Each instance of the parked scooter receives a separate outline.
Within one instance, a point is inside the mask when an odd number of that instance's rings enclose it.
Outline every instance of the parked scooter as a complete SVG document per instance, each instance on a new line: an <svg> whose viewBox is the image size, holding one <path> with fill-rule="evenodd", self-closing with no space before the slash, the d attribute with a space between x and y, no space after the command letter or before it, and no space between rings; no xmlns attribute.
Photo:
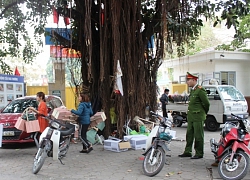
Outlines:
<svg viewBox="0 0 250 180"><path fill-rule="evenodd" d="M69 123L63 124L57 120L56 119L52 119L47 116L44 116L45 119L49 120L49 127L48 127L44 130L40 136L39 143L39 147L35 157L34 160L32 172L35 174L39 172L39 171L43 165L47 156L49 157L53 157L53 161L58 159L63 164L61 160L66 155L69 148L71 137L71 136L75 131L78 125Z"/></svg>
<svg viewBox="0 0 250 180"><path fill-rule="evenodd" d="M226 122L223 128L222 127L220 142L216 143L214 138L210 139L211 150L214 154L216 162L218 162L218 172L221 178L225 180L239 180L245 177L248 171L250 150L248 146L250 139L250 122L246 119L241 118L233 114L230 114L235 117L236 122Z"/></svg>
<svg viewBox="0 0 250 180"><path fill-rule="evenodd" d="M162 169L165 163L166 159L166 154L165 156L166 151L170 151L167 145L168 144L169 144L172 138L172 137L168 131L169 130L171 129L172 125L172 121L169 119L163 117L151 111L150 110L151 115L153 115L159 123L154 127L150 133L146 142L146 148L145 153L142 153L145 157L143 161L143 170L144 174L151 177L154 176L159 173Z"/></svg>
<svg viewBox="0 0 250 180"><path fill-rule="evenodd" d="M178 127L181 127L183 123L187 123L187 113L183 112L173 111L171 114L171 115L173 118L173 124Z"/></svg>

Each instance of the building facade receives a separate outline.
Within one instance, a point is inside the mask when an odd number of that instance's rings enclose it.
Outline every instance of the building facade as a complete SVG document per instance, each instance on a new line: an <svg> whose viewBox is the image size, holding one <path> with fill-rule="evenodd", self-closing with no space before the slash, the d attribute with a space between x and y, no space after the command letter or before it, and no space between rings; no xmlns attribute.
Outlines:
<svg viewBox="0 0 250 180"><path fill-rule="evenodd" d="M186 83L186 72L194 73L199 76L199 85L203 81L207 79L212 79L212 78L217 80L219 84L223 84L234 85L238 89L246 96L250 96L250 53L246 52L242 52L220 51L213 50L207 52L199 53L195 55L191 56L185 56L180 58L167 60L164 61L164 67L169 69L173 68L172 73L174 83L175 82L182 83Z"/></svg>

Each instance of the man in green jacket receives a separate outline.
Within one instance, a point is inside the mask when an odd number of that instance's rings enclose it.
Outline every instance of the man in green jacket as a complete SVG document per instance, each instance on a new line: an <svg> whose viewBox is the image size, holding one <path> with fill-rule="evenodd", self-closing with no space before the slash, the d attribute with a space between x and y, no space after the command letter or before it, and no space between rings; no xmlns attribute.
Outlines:
<svg viewBox="0 0 250 180"><path fill-rule="evenodd" d="M206 114L208 113L210 104L205 89L201 86L198 85L197 82L198 77L187 72L187 76L186 77L188 86L192 88L190 93L189 100L187 116L188 121L188 125L186 133L186 145L185 150L183 154L179 155L179 157L191 157L191 159L198 159L203 158L204 152L204 127L203 129L205 118L206 120ZM192 154L192 150L193 140L194 142L195 155L193 157Z"/></svg>

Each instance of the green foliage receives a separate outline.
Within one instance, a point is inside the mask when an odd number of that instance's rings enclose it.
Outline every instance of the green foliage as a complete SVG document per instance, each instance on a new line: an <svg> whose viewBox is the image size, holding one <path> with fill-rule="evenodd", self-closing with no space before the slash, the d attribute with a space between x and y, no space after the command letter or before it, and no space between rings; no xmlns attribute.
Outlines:
<svg viewBox="0 0 250 180"><path fill-rule="evenodd" d="M0 28L0 43L4 43L3 50L0 51L0 66L2 73L11 74L12 72L9 66L7 61L5 61L5 57L21 57L25 63L31 63L36 55L41 51L40 47L43 45L42 40L44 31L44 27L47 22L46 18L51 12L49 3L51 2L47 0L38 0L40 1L28 0L24 1L24 0L15 1L9 0L3 0L2 4L4 8L0 12L0 19L4 24L3 28ZM36 40L33 43L32 39Z"/></svg>
<svg viewBox="0 0 250 180"><path fill-rule="evenodd" d="M246 46L245 41L250 38L250 15L243 16L245 17L240 18L239 25L237 27L236 34L235 32L234 39L230 44L226 45L225 44L221 45L216 48L218 50L224 50L233 51L237 50L245 52L249 52L250 51L249 49L245 49Z"/></svg>
<svg viewBox="0 0 250 180"><path fill-rule="evenodd" d="M243 18L240 23L239 18L249 15L249 10L248 1L241 1L235 0L221 1L213 3L209 1L183 1L181 4L179 1L171 0L165 2L168 4L165 13L167 19L161 19L162 7L161 1L149 0L143 0L141 6L135 5L141 8L141 12L142 22L145 26L145 36L149 38L152 34L161 32L163 27L166 47L166 51L169 53L173 53L173 45L177 45L177 54L179 57L185 55L187 52L187 48L194 47L194 43L200 35L203 24L203 20L199 17L203 16L207 19L214 18L214 27L223 20L227 21L226 25L228 29L233 26L236 30L236 39L233 43L237 48L249 35L248 26L241 26L241 23L247 25L248 21ZM0 53L0 60L2 71L5 73L10 73L7 62L4 61L4 57L10 56L13 57L22 57L25 63L31 63L34 58L39 52L42 45L43 45L42 40L44 33L44 27L47 22L46 18L52 13L52 4L59 9L59 14L63 15L67 13L66 9L64 8L67 1L61 0L21 0L17 1L7 0L2 0L3 7L0 13L0 19L4 20L5 24L3 28L0 29L0 40L9 44ZM76 42L81 41L79 27L80 25L78 21L74 21L71 28L74 29L72 36L72 40ZM215 17L215 13L215 12L223 11L220 17ZM27 26L30 26L35 31L31 33L27 30ZM31 37L36 41L32 42Z"/></svg>
<svg viewBox="0 0 250 180"><path fill-rule="evenodd" d="M238 19L245 16L248 14L249 14L249 6L248 1L229 0L227 1L220 1L217 3L216 4L216 9L217 11L221 11L222 9L221 17L216 17L215 24L213 25L217 25L222 20L226 20L226 25L228 29L232 26L236 29L239 24Z"/></svg>
<svg viewBox="0 0 250 180"><path fill-rule="evenodd" d="M215 26L222 20L226 20L226 25L228 29L232 27L233 26L235 30L235 34L234 39L229 45L222 44L215 49L220 50L225 50L232 51L236 50L247 51L249 50L244 50L245 44L245 40L249 38L250 36L249 26L250 20L249 10L250 11L249 5L249 1L230 0L223 3L221 1L218 5L219 8L223 10L220 18L217 17L217 18L214 25Z"/></svg>
<svg viewBox="0 0 250 180"><path fill-rule="evenodd" d="M219 45L214 49L219 50L233 51L236 49L234 48L229 44L230 45L224 44L220 44L222 45Z"/></svg>
<svg viewBox="0 0 250 180"><path fill-rule="evenodd" d="M186 48L185 55L193 55L200 51L208 48L213 47L221 42L217 39L216 38L212 28L209 21L205 23L203 24L205 24L201 29L201 33L197 40L193 40L191 43L187 44Z"/></svg>

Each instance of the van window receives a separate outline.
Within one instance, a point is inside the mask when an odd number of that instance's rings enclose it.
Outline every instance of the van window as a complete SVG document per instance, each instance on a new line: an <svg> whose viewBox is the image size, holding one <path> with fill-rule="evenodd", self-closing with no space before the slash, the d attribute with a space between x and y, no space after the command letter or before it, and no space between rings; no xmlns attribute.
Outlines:
<svg viewBox="0 0 250 180"><path fill-rule="evenodd" d="M214 87L209 87L204 89L206 90L208 97L208 99L214 99L214 95L218 94L217 89Z"/></svg>
<svg viewBox="0 0 250 180"><path fill-rule="evenodd" d="M241 92L238 90L233 86L222 86L218 87L218 88L224 100L229 100L240 101L244 101L245 99Z"/></svg>

